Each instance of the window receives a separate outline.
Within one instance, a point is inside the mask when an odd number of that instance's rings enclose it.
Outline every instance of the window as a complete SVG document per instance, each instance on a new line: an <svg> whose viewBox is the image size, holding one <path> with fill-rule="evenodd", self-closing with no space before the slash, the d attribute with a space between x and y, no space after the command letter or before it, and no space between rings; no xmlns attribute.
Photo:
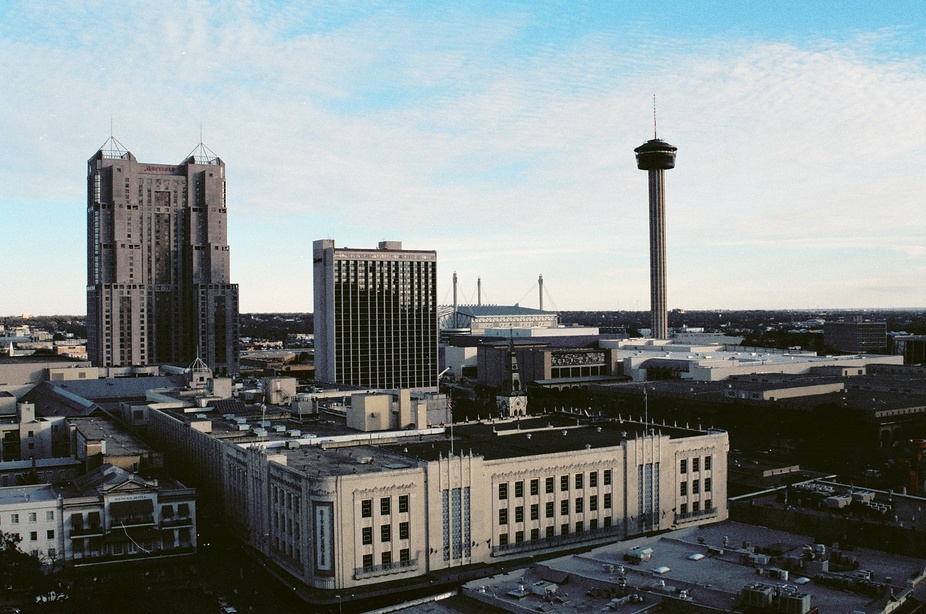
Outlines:
<svg viewBox="0 0 926 614"><path fill-rule="evenodd" d="M540 535L540 531L539 528L532 528L530 534L530 540L533 541L539 540Z"/></svg>
<svg viewBox="0 0 926 614"><path fill-rule="evenodd" d="M680 514L683 515L687 514L687 510L688 508L687 503L684 503L680 504Z"/></svg>
<svg viewBox="0 0 926 614"><path fill-rule="evenodd" d="M509 536L507 533L504 533L499 535L499 546L508 546Z"/></svg>
<svg viewBox="0 0 926 614"><path fill-rule="evenodd" d="M700 470L700 457L696 457L692 459L692 471L695 472L699 472Z"/></svg>
<svg viewBox="0 0 926 614"><path fill-rule="evenodd" d="M704 457L704 470L707 471L711 470L712 466L712 458L710 455Z"/></svg>
<svg viewBox="0 0 926 614"><path fill-rule="evenodd" d="M580 489L584 488L584 474L582 473L577 473L579 474L575 474L575 487L576 489Z"/></svg>
<svg viewBox="0 0 926 614"><path fill-rule="evenodd" d="M569 499L565 499L560 502L560 514L563 515L568 515L569 513Z"/></svg>
<svg viewBox="0 0 926 614"><path fill-rule="evenodd" d="M11 517L11 524L19 524L19 514L17 513L13 513L15 514L11 514L10 519Z"/></svg>
<svg viewBox="0 0 926 614"><path fill-rule="evenodd" d="M515 484L515 497L520 498L524 496L524 481L516 481Z"/></svg>
<svg viewBox="0 0 926 614"><path fill-rule="evenodd" d="M563 523L560 528L560 535L568 535L569 533L569 524L567 523Z"/></svg>
<svg viewBox="0 0 926 614"><path fill-rule="evenodd" d="M692 494L698 494L700 491L700 481L696 479L692 481Z"/></svg>
<svg viewBox="0 0 926 614"><path fill-rule="evenodd" d="M498 496L499 500L506 500L508 497L508 483L500 483L498 486Z"/></svg>
<svg viewBox="0 0 926 614"><path fill-rule="evenodd" d="M409 511L409 495L400 495L398 501L398 509L399 513L405 513Z"/></svg>
<svg viewBox="0 0 926 614"><path fill-rule="evenodd" d="M692 513L695 514L699 513L700 509L700 502L696 501L692 503Z"/></svg>
<svg viewBox="0 0 926 614"><path fill-rule="evenodd" d="M530 482L530 495L533 496L539 495L539 479L532 479Z"/></svg>
<svg viewBox="0 0 926 614"><path fill-rule="evenodd" d="M712 500L710 499L706 499L704 503L704 507L705 511L707 511L713 509L712 504Z"/></svg>
<svg viewBox="0 0 926 614"><path fill-rule="evenodd" d="M545 536L547 540L552 540L555 536L555 527L551 526L547 526L545 530Z"/></svg>
<svg viewBox="0 0 926 614"><path fill-rule="evenodd" d="M499 510L499 525L508 525L508 511L505 507Z"/></svg>
<svg viewBox="0 0 926 614"><path fill-rule="evenodd" d="M605 493L604 496L603 505L604 509L611 509L612 505L612 494L610 493Z"/></svg>
<svg viewBox="0 0 926 614"><path fill-rule="evenodd" d="M361 517L366 518L372 517L372 499L366 499L361 501Z"/></svg>
<svg viewBox="0 0 926 614"><path fill-rule="evenodd" d="M391 497L382 497L380 503L381 511L381 515L389 515L391 512Z"/></svg>
<svg viewBox="0 0 926 614"><path fill-rule="evenodd" d="M381 553L381 563L384 568L388 568L392 563L392 551L385 551Z"/></svg>
<svg viewBox="0 0 926 614"><path fill-rule="evenodd" d="M524 532L522 531L516 531L515 536L515 543L519 544L524 542Z"/></svg>
<svg viewBox="0 0 926 614"><path fill-rule="evenodd" d="M524 521L524 506L517 506L515 509L515 522L520 523Z"/></svg>
<svg viewBox="0 0 926 614"><path fill-rule="evenodd" d="M54 511L46 511L46 521L54 521Z"/></svg>
<svg viewBox="0 0 926 614"><path fill-rule="evenodd" d="M680 466L679 470L680 474L686 474L687 472L687 459L682 459L680 462Z"/></svg>
<svg viewBox="0 0 926 614"><path fill-rule="evenodd" d="M609 515L604 518L604 528L610 528L612 525L612 519Z"/></svg>
<svg viewBox="0 0 926 614"><path fill-rule="evenodd" d="M592 511L597 511L598 507L598 496L596 495L591 495L589 498L589 510Z"/></svg>
<svg viewBox="0 0 926 614"><path fill-rule="evenodd" d="M381 542L386 543L391 542L391 525L386 524L381 526Z"/></svg>
<svg viewBox="0 0 926 614"><path fill-rule="evenodd" d="M364 554L363 557L363 569L371 569L373 566L373 554Z"/></svg>
<svg viewBox="0 0 926 614"><path fill-rule="evenodd" d="M589 531L593 531L597 530L598 526L598 522L597 518L596 518L589 520Z"/></svg>
<svg viewBox="0 0 926 614"><path fill-rule="evenodd" d="M680 496L687 496L687 487L688 485L686 481L682 481L680 484Z"/></svg>
<svg viewBox="0 0 926 614"><path fill-rule="evenodd" d="M46 538L50 540L55 538L55 531L53 530L47 530L47 533Z"/></svg>
<svg viewBox="0 0 926 614"><path fill-rule="evenodd" d="M560 490L563 491L568 491L569 487L569 477L565 475L560 477Z"/></svg>
<svg viewBox="0 0 926 614"><path fill-rule="evenodd" d="M554 502L550 501L545 504L545 517L550 518L554 517L554 510L555 512Z"/></svg>
<svg viewBox="0 0 926 614"><path fill-rule="evenodd" d="M712 479L709 477L704 479L704 491L707 492L711 492L712 488Z"/></svg>
<svg viewBox="0 0 926 614"><path fill-rule="evenodd" d="M545 492L549 494L554 492L555 482L554 477L547 477L545 480Z"/></svg>
<svg viewBox="0 0 926 614"><path fill-rule="evenodd" d="M405 548L400 550L399 555L400 553L400 562L405 563L410 562L410 549Z"/></svg>
<svg viewBox="0 0 926 614"><path fill-rule="evenodd" d="M405 540L409 539L409 521L399 523L399 539Z"/></svg>
<svg viewBox="0 0 926 614"><path fill-rule="evenodd" d="M589 473L589 487L594 488L598 486L598 474L597 470Z"/></svg>
<svg viewBox="0 0 926 614"><path fill-rule="evenodd" d="M28 519L30 523L34 523L37 522L37 514L36 512L32 512L28 514Z"/></svg>
<svg viewBox="0 0 926 614"><path fill-rule="evenodd" d="M604 471L603 476L603 481L604 485L611 485L612 481L612 470L608 469Z"/></svg>
<svg viewBox="0 0 926 614"><path fill-rule="evenodd" d="M539 504L531 504L530 509L530 520L539 520Z"/></svg>
<svg viewBox="0 0 926 614"><path fill-rule="evenodd" d="M584 530L584 522L582 521L577 521L575 524L575 532L578 533L582 533Z"/></svg>
<svg viewBox="0 0 926 614"><path fill-rule="evenodd" d="M372 527L362 527L362 545L369 545L373 543Z"/></svg>
<svg viewBox="0 0 926 614"><path fill-rule="evenodd" d="M576 498L575 501L575 512L578 513L583 513L584 509L584 500L581 498Z"/></svg>
<svg viewBox="0 0 926 614"><path fill-rule="evenodd" d="M37 541L38 539L37 535L39 534L35 531L32 532L30 532L30 541Z"/></svg>

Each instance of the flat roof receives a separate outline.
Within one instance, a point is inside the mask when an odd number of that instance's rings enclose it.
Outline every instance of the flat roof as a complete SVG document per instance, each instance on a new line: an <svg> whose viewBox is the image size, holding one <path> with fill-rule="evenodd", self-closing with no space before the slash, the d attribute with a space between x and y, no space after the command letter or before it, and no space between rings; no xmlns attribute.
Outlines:
<svg viewBox="0 0 926 614"><path fill-rule="evenodd" d="M641 436L646 428L641 422L622 420L594 421L583 415L553 414L517 419L454 423L452 443L449 425L418 431L409 430L364 432L347 429L343 416L328 415L319 420L302 422L286 415L252 411L232 415L227 419L213 411L167 409L162 411L186 423L209 419L212 427L211 436L239 446L264 445L270 454L285 454L288 466L304 470L309 474L339 475L401 469L447 457L450 453L479 455L488 460L494 460L618 446L625 440ZM648 427L671 438L702 436L708 431L652 424ZM265 435L257 435L252 431L262 421L269 422ZM240 429L236 419L243 419L247 429ZM285 428L281 433L274 430L278 425ZM288 434L298 429L299 435Z"/></svg>
<svg viewBox="0 0 926 614"><path fill-rule="evenodd" d="M152 453L151 449L120 426L109 419L100 417L73 417L68 419L69 423L88 440L106 440L106 451L104 456L128 456Z"/></svg>
<svg viewBox="0 0 926 614"><path fill-rule="evenodd" d="M816 545L812 537L729 521L672 531L664 534L605 545L584 553L552 559L529 569L472 581L465 585L465 593L487 594L497 606L513 611L534 610L544 603L537 595L518 599L508 595L522 585L529 588L549 569L569 574L568 583L558 589L557 594L567 593L576 611L602 611L611 599L608 589L616 588L621 569L631 593L641 592L650 604L656 599L679 599L678 590L687 590L694 603L729 612L739 600L739 592L749 584L758 583L810 595L812 605L824 612L882 611L871 607L879 601L869 596L823 585L808 575L789 571L788 580L757 574L757 567L748 563L748 556L760 548L783 550L785 555L800 555L804 545ZM895 594L903 597L910 589L906 582L912 577L921 577L926 567L926 560L856 548L849 553L858 560L860 569L871 570L873 581L884 584L889 577ZM652 557L635 564L625 559L626 552L652 549ZM620 613L638 611L639 605L628 604L611 610ZM795 579L806 576L811 581L796 584ZM838 574L854 578L855 570ZM690 557L695 554L705 555L697 561ZM669 568L662 573L654 573L658 568ZM765 570L775 565L758 565Z"/></svg>
<svg viewBox="0 0 926 614"><path fill-rule="evenodd" d="M40 485L18 486L6 487L0 487L0 505L19 505L29 503L39 503L49 501L53 501L57 499L57 492L48 484Z"/></svg>
<svg viewBox="0 0 926 614"><path fill-rule="evenodd" d="M553 414L517 420L455 424L453 428L453 446L456 453L471 453L482 456L487 460L494 460L583 450L587 448L604 448L618 446L624 441L642 435L645 429L643 423L613 420L594 422L583 416L572 416L564 414ZM449 429L443 440L417 443L403 442L399 444L408 455L429 462L450 454ZM675 438L705 435L705 431L699 431L660 425L651 425L656 431Z"/></svg>

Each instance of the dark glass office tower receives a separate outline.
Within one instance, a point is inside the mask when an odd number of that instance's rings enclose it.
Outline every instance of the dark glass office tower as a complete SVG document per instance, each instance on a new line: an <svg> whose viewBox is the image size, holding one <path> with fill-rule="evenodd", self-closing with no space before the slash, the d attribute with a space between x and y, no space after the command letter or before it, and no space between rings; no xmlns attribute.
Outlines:
<svg viewBox="0 0 926 614"><path fill-rule="evenodd" d="M317 240L313 246L315 358L316 379L326 382L387 389L437 389L438 353L436 251L401 250L401 242L389 241L381 242L377 249L336 248L333 240Z"/></svg>

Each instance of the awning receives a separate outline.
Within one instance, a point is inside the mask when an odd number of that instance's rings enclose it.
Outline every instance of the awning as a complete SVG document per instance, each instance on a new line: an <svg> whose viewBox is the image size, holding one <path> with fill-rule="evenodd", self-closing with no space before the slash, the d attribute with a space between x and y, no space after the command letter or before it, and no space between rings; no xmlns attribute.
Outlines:
<svg viewBox="0 0 926 614"><path fill-rule="evenodd" d="M153 501L150 499L137 499L139 500L119 501L115 501L110 504L110 514L113 516L130 516L149 515L153 513Z"/></svg>

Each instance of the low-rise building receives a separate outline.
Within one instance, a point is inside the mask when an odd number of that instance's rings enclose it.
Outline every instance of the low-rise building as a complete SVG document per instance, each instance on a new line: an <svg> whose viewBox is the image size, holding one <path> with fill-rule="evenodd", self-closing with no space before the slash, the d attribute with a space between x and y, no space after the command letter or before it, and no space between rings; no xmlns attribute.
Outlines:
<svg viewBox="0 0 926 614"><path fill-rule="evenodd" d="M294 433L292 421L258 425L258 416L199 417L179 411L153 411L148 432L177 467L196 467L204 494L220 505L231 528L247 543L301 584L318 589L342 590L416 578L462 566L486 564L600 540L618 540L653 531L726 519L726 458L729 443L724 431L703 431L614 420L595 424L577 420L577 416L547 415L532 419L457 424L451 429L438 428L364 433Z"/></svg>

